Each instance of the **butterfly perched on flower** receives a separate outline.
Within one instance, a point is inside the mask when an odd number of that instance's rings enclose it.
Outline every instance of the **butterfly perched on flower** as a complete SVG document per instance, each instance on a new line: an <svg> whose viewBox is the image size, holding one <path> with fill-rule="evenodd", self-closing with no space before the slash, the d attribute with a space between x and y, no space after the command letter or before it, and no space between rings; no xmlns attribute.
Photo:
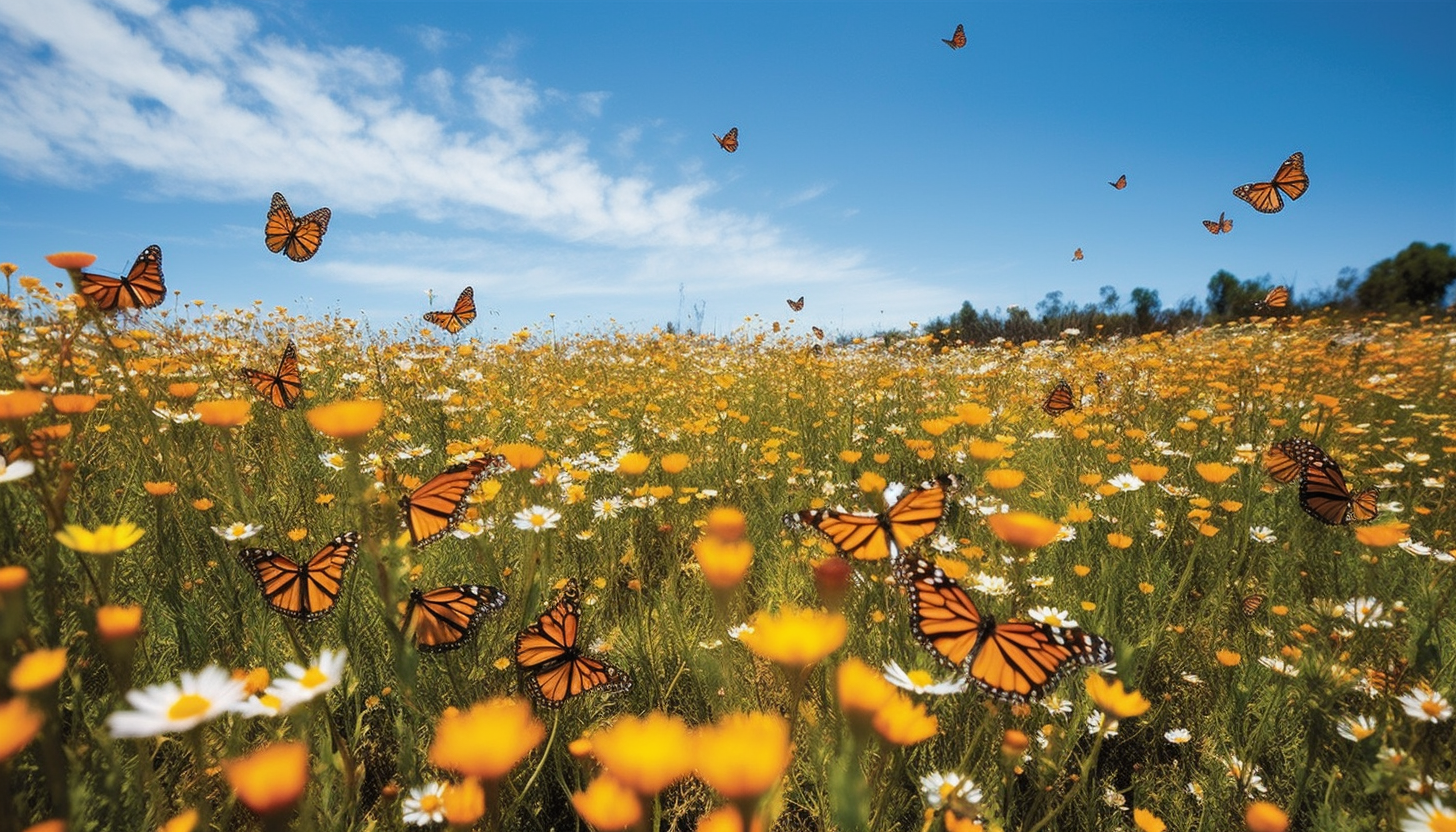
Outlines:
<svg viewBox="0 0 1456 832"><path fill-rule="evenodd" d="M947 473L900 496L884 513L855 513L833 509L806 509L783 517L786 523L801 523L822 532L832 541L842 555L858 560L898 559L909 548L933 532L946 513L948 493L960 484L957 478Z"/></svg>
<svg viewBox="0 0 1456 832"><path fill-rule="evenodd" d="M587 655L577 646L581 611L579 589L575 579L570 579L552 606L539 616L536 622L518 633L515 645L515 664L522 681L534 701L543 707L558 708L572 697L592 690L623 691L631 688L631 677L605 660Z"/></svg>
<svg viewBox="0 0 1456 832"><path fill-rule="evenodd" d="M154 308L165 299L165 287L162 269L162 253L160 247L154 244L147 247L136 258L125 277L113 277L83 271L80 276L80 288L83 295L100 310L107 312L130 309Z"/></svg>
<svg viewBox="0 0 1456 832"><path fill-rule="evenodd" d="M510 467L502 455L484 455L450 467L421 485L399 502L404 515L404 523L409 532L412 544L416 547L422 547L438 540L453 531L464 516L466 509L466 498L479 482L488 477L509 471Z"/></svg>
<svg viewBox="0 0 1456 832"><path fill-rule="evenodd" d="M1083 260L1084 256L1083 251L1079 246L1074 252L1072 259L1074 262L1077 261Z"/></svg>
<svg viewBox="0 0 1456 832"><path fill-rule="evenodd" d="M1127 179L1125 174L1119 177L1115 182L1109 182L1108 184L1118 190L1124 189L1127 185Z"/></svg>
<svg viewBox="0 0 1456 832"><path fill-rule="evenodd" d="M1278 285L1269 290L1264 299L1253 304L1258 311L1276 311L1286 309L1290 300L1290 294L1286 286Z"/></svg>
<svg viewBox="0 0 1456 832"><path fill-rule="evenodd" d="M954 50L964 48L967 44L967 39L963 24L958 24L951 39L946 39L942 38L942 41Z"/></svg>
<svg viewBox="0 0 1456 832"><path fill-rule="evenodd" d="M1292 200L1299 199L1306 191L1310 182L1304 167L1304 157L1302 152L1295 152L1279 168L1272 180L1241 185L1233 190L1233 195L1247 202L1257 210L1263 213L1276 213L1283 209L1284 203L1281 194Z"/></svg>
<svg viewBox="0 0 1456 832"><path fill-rule="evenodd" d="M239 557L252 574L263 594L264 601L275 610L287 616L312 622L333 610L341 591L344 571L355 557L359 540L358 532L350 531L339 535L325 545L305 563L298 563L279 553L265 548L247 548L239 552Z"/></svg>
<svg viewBox="0 0 1456 832"><path fill-rule="evenodd" d="M269 250L276 253L281 252L296 262L305 262L315 255L327 230L331 216L330 209L324 206L301 217L295 217L282 193L274 192L265 225L265 244Z"/></svg>
<svg viewBox="0 0 1456 832"><path fill-rule="evenodd" d="M1356 493L1351 491L1340 467L1332 458L1326 456L1305 466L1300 478L1299 503L1306 513L1327 525L1345 525L1355 522L1364 522L1374 518L1378 513L1378 491L1374 487Z"/></svg>
<svg viewBox="0 0 1456 832"><path fill-rule="evenodd" d="M1067 381L1061 379L1053 388L1041 405L1041 409L1050 416L1057 417L1070 410L1075 409L1078 405L1073 389Z"/></svg>
<svg viewBox="0 0 1456 832"><path fill-rule="evenodd" d="M443 586L426 592L412 588L404 615L405 632L411 634L416 647L423 652L443 652L460 647L475 633L486 616L503 608L508 599L505 593L492 586L467 584Z"/></svg>
<svg viewBox="0 0 1456 832"><path fill-rule="evenodd" d="M1226 218L1222 211L1217 221L1207 220L1202 221L1205 228L1211 233L1215 235L1230 232L1233 226L1233 220Z"/></svg>
<svg viewBox="0 0 1456 832"><path fill-rule="evenodd" d="M712 134L724 151L732 153L738 149L738 128L733 126L724 136L720 137L716 134Z"/></svg>
<svg viewBox="0 0 1456 832"><path fill-rule="evenodd" d="M792 310L796 312L801 311L804 307L806 297L802 296L797 300L790 299L786 300L787 303Z"/></svg>
<svg viewBox="0 0 1456 832"><path fill-rule="evenodd" d="M472 287L467 286L459 295L453 308L448 311L430 311L423 316L426 321L441 327L452 335L457 333L476 318L477 314Z"/></svg>
<svg viewBox="0 0 1456 832"><path fill-rule="evenodd" d="M274 406L280 409L292 409L302 392L302 383L294 344L290 339L287 343L275 373L244 367L240 372L243 379L249 383L257 393Z"/></svg>
<svg viewBox="0 0 1456 832"><path fill-rule="evenodd" d="M921 558L906 558L896 570L896 580L907 589L911 608L910 625L915 639L946 665L966 673L971 681L997 699L1021 703L1042 698L1059 679L1081 666L1107 664L1114 659L1109 641L1077 627L1062 627L1036 621L997 621L990 616L984 616L961 586L935 565Z"/></svg>

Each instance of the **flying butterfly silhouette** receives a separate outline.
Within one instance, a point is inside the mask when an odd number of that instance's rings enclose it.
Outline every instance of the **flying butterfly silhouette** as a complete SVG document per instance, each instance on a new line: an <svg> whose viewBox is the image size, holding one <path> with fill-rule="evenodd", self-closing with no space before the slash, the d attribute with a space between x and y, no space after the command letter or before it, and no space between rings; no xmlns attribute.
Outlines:
<svg viewBox="0 0 1456 832"><path fill-rule="evenodd" d="M1083 251L1081 248L1077 248L1074 252L1072 259L1074 261L1078 261L1083 260Z"/></svg>
<svg viewBox="0 0 1456 832"><path fill-rule="evenodd" d="M794 312L802 311L805 303L805 297L801 295L801 296L797 301L790 299L785 301Z"/></svg>
<svg viewBox="0 0 1456 832"><path fill-rule="evenodd" d="M250 384L258 394L271 404L280 409L292 409L302 392L302 385L294 343L289 340L283 353L276 374L250 368L244 368L240 371L242 378Z"/></svg>
<svg viewBox="0 0 1456 832"><path fill-rule="evenodd" d="M825 333L820 327L816 326L811 326L811 330L816 338L817 339L822 341L825 337Z"/></svg>
<svg viewBox="0 0 1456 832"><path fill-rule="evenodd" d="M1205 228L1211 233L1215 235L1222 233L1229 233L1233 226L1233 220L1225 218L1225 214L1221 212L1219 219L1215 221L1206 220L1202 221Z"/></svg>
<svg viewBox="0 0 1456 832"><path fill-rule="evenodd" d="M1345 525L1355 522L1364 522L1374 518L1378 513L1378 491L1373 487L1357 493L1352 493L1338 464L1327 456L1323 459L1312 462L1304 468L1300 479L1299 502L1306 513L1327 525Z"/></svg>
<svg viewBox="0 0 1456 832"><path fill-rule="evenodd" d="M265 244L269 250L276 253L281 252L296 262L308 261L316 253L327 230L331 216L330 208L320 208L301 217L295 217L282 193L274 192L265 225Z"/></svg>
<svg viewBox="0 0 1456 832"><path fill-rule="evenodd" d="M1053 388L1041 405L1041 409L1049 415L1055 418L1070 410L1075 409L1078 405L1073 389L1067 381L1061 379Z"/></svg>
<svg viewBox="0 0 1456 832"><path fill-rule="evenodd" d="M154 244L147 247L136 258L125 277L114 277L82 271L80 278L80 290L91 303L104 312L113 312L127 309L154 308L165 299L165 288L162 269L162 253L160 247Z"/></svg>
<svg viewBox="0 0 1456 832"><path fill-rule="evenodd" d="M453 309L446 311L430 311L423 316L426 321L440 326L452 335L457 333L476 318L477 314L472 287L467 286L458 297Z"/></svg>
<svg viewBox="0 0 1456 832"><path fill-rule="evenodd" d="M736 151L738 147L738 127L732 127L722 138L713 133L714 138L725 151L732 153Z"/></svg>
<svg viewBox="0 0 1456 832"><path fill-rule="evenodd" d="M422 652L443 652L460 647L475 633L486 616L501 609L508 599L505 593L493 586L471 585L449 585L426 591L412 588L404 615L405 632L412 633L415 645Z"/></svg>
<svg viewBox="0 0 1456 832"><path fill-rule="evenodd" d="M942 41L954 50L964 48L967 44L967 38L965 33L963 24L958 24L952 38L948 39L942 38Z"/></svg>
<svg viewBox="0 0 1456 832"><path fill-rule="evenodd" d="M1298 199L1305 193L1310 182L1304 168L1304 158L1302 152L1295 152L1280 167L1271 181L1251 183L1239 186L1232 191L1233 195L1247 202L1257 210L1263 213L1276 213L1285 207L1280 193L1292 200Z"/></svg>
<svg viewBox="0 0 1456 832"><path fill-rule="evenodd" d="M946 512L948 493L960 484L954 475L943 475L904 494L883 513L854 513L832 509L806 509L783 517L786 523L798 522L824 533L844 556L858 560L899 559L902 553L934 531Z"/></svg>
<svg viewBox="0 0 1456 832"><path fill-rule="evenodd" d="M1263 464L1266 471L1276 482L1283 484L1291 482L1300 476L1308 465L1328 458L1326 454L1314 443L1302 438L1287 438L1273 443L1263 454Z"/></svg>
<svg viewBox="0 0 1456 832"><path fill-rule="evenodd" d="M263 594L264 601L275 610L289 617L313 621L332 611L340 595L344 571L354 558L359 540L358 532L350 531L341 534L325 545L305 563L298 563L279 553L265 548L247 548L239 552L239 557L252 574Z"/></svg>
<svg viewBox="0 0 1456 832"><path fill-rule="evenodd" d="M1290 298L1290 294L1286 286L1280 285L1269 290L1264 299L1254 303L1255 308L1260 311L1281 310L1287 308Z"/></svg>
<svg viewBox="0 0 1456 832"><path fill-rule="evenodd" d="M1118 190L1124 189L1127 185L1127 179L1125 174L1119 177L1115 182L1109 182L1108 184Z"/></svg>
<svg viewBox="0 0 1456 832"><path fill-rule="evenodd" d="M593 690L622 691L631 688L632 680L629 675L604 660L587 655L577 646L581 610L579 589L575 579L570 579L552 607L539 616L536 622L518 633L515 646L515 662L520 678L534 701L544 707L559 708L571 697Z"/></svg>
<svg viewBox="0 0 1456 832"><path fill-rule="evenodd" d="M1076 627L1061 627L1034 621L997 621L990 616L984 616L961 586L936 566L921 558L905 559L895 573L898 581L907 589L911 607L911 630L916 640L942 662L967 674L970 680L997 699L1019 703L1042 698L1059 679L1081 666L1105 664L1113 660L1111 645L1104 639Z"/></svg>
<svg viewBox="0 0 1456 832"><path fill-rule="evenodd" d="M466 498L479 482L488 477L497 475L511 469L504 457L497 455L485 455L453 466L433 477L399 501L404 517L404 523L415 547L422 547L438 540L454 530L466 512Z"/></svg>

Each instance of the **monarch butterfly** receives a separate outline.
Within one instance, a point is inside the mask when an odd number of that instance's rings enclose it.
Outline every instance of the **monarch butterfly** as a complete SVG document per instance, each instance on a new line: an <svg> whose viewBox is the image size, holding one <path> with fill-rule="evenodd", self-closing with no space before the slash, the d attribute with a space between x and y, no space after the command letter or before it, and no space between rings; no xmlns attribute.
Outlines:
<svg viewBox="0 0 1456 832"><path fill-rule="evenodd" d="M825 336L824 331L820 327L816 326L810 326L813 333L818 340L823 340Z"/></svg>
<svg viewBox="0 0 1456 832"><path fill-rule="evenodd" d="M1215 235L1222 233L1229 233L1233 226L1233 220L1225 218L1225 214L1221 212L1219 219L1215 221L1206 220L1202 221L1206 229L1211 233Z"/></svg>
<svg viewBox="0 0 1456 832"><path fill-rule="evenodd" d="M82 272L80 278L80 290L96 307L106 312L113 312L121 309L154 308L165 299L165 288L161 263L162 255L160 247L154 244L147 247L137 257L125 277L114 277L86 272Z"/></svg>
<svg viewBox="0 0 1456 832"><path fill-rule="evenodd" d="M965 672L973 682L997 699L1018 702L1039 699L1062 677L1079 666L1104 664L1113 660L1111 646L1105 639L1074 627L1061 627L1034 621L1010 621L998 623L991 616L982 616L967 593L938 567L920 558L903 561L895 576L907 588L911 606L911 629L917 641L946 664Z"/></svg>
<svg viewBox="0 0 1456 832"><path fill-rule="evenodd" d="M883 513L852 513L830 509L807 509L784 517L785 522L795 521L812 527L828 536L843 555L859 560L897 559L902 552L933 532L945 513L948 492L960 484L955 476L947 474L927 482L902 496Z"/></svg>
<svg viewBox="0 0 1456 832"><path fill-rule="evenodd" d="M1301 474L1306 466L1328 458L1318 446L1307 440L1300 438L1289 438L1273 443L1263 454L1263 462L1265 469L1276 482L1283 484L1291 482Z"/></svg>
<svg viewBox="0 0 1456 832"><path fill-rule="evenodd" d="M442 652L457 648L472 636L486 616L502 608L507 600L506 594L492 586L470 585L449 585L426 591L412 588L404 616L404 628L412 633L415 645L421 652Z"/></svg>
<svg viewBox="0 0 1456 832"><path fill-rule="evenodd" d="M1378 512L1378 491L1373 487L1357 493L1351 492L1339 466L1333 459L1326 457L1306 465L1301 476L1299 499L1301 507L1311 516L1327 525L1344 525L1354 522L1365 522L1375 517Z"/></svg>
<svg viewBox="0 0 1456 832"><path fill-rule="evenodd" d="M510 469L503 455L486 455L453 466L435 476L398 501L404 513L404 522L414 546L422 547L442 538L456 527L466 510L466 497L481 480Z"/></svg>
<svg viewBox="0 0 1456 832"><path fill-rule="evenodd" d="M1290 297L1288 289L1282 284L1271 289L1262 301L1256 301L1254 305L1257 310L1281 310L1287 307Z"/></svg>
<svg viewBox="0 0 1456 832"><path fill-rule="evenodd" d="M1071 386L1066 380L1060 380L1054 387L1040 406L1043 411L1054 418L1077 407L1077 401Z"/></svg>
<svg viewBox="0 0 1456 832"><path fill-rule="evenodd" d="M603 660L584 655L577 646L580 612L580 593L576 582L573 578L567 584L552 607L539 616L536 623L519 632L516 638L515 664L533 700L544 707L559 708L568 698L594 689L608 691L629 689L632 683L631 676Z"/></svg>
<svg viewBox="0 0 1456 832"><path fill-rule="evenodd" d="M309 621L317 620L334 608L342 587L343 573L355 556L359 539L358 532L348 531L334 538L305 563L300 564L283 555L268 549L250 548L242 550L239 555L245 565L251 570L267 604L284 615Z"/></svg>
<svg viewBox="0 0 1456 832"><path fill-rule="evenodd" d="M1074 252L1072 259L1074 262L1079 261L1083 259L1083 251L1081 248L1077 248Z"/></svg>
<svg viewBox="0 0 1456 832"><path fill-rule="evenodd" d="M282 193L274 192L265 227L265 244L271 252L283 252L294 262L308 261L316 253L327 230L331 216L330 208L320 208L301 217L295 217Z"/></svg>
<svg viewBox="0 0 1456 832"><path fill-rule="evenodd" d="M954 50L962 48L967 45L967 37L966 37L963 24L958 24L952 38L948 39L942 38L942 41Z"/></svg>
<svg viewBox="0 0 1456 832"><path fill-rule="evenodd" d="M802 311L805 301L805 297L801 295L801 296L797 301L790 299L786 301L790 308L795 312Z"/></svg>
<svg viewBox="0 0 1456 832"><path fill-rule="evenodd" d="M266 400L277 408L284 409L292 409L302 392L302 385L294 343L290 340L287 344L280 360L277 372L273 374L250 368L244 368L240 371L243 378Z"/></svg>
<svg viewBox="0 0 1456 832"><path fill-rule="evenodd" d="M1295 152L1280 167L1271 181L1245 184L1233 189L1233 195L1247 202L1257 210L1263 213L1277 213L1284 207L1281 193L1293 200L1297 199L1305 193L1310 183L1304 169L1304 158L1302 152Z"/></svg>
<svg viewBox="0 0 1456 832"><path fill-rule="evenodd" d="M1241 602L1240 609L1243 615L1247 617L1252 617L1259 611L1266 599L1265 594L1255 593L1244 597Z"/></svg>
<svg viewBox="0 0 1456 832"><path fill-rule="evenodd" d="M713 133L715 139L725 151L732 153L736 151L738 147L738 127L732 127L722 138Z"/></svg>
<svg viewBox="0 0 1456 832"><path fill-rule="evenodd" d="M452 335L459 332L463 328L474 320L476 316L476 308L473 295L473 287L467 286L458 297L453 309L449 311L430 311L423 316L426 321L440 326Z"/></svg>
<svg viewBox="0 0 1456 832"><path fill-rule="evenodd" d="M1127 179L1124 173L1114 182L1107 183L1119 191L1125 188L1127 184Z"/></svg>

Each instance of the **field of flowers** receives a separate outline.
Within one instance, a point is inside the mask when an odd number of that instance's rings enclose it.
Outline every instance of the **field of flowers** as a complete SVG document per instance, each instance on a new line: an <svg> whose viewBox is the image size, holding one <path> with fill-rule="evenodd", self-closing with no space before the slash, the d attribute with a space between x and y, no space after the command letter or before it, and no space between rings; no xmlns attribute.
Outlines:
<svg viewBox="0 0 1456 832"><path fill-rule="evenodd" d="M398 829L418 823L489 829L872 830L1452 830L1456 763L1449 698L1456 686L1451 479L1456 475L1456 322L1274 318L1125 340L1069 331L1060 341L934 349L927 338L819 345L803 323L754 320L729 338L610 332L558 336L526 328L501 344L422 329L380 332L349 318L187 305L118 318L86 308L62 274L19 277L3 309L0 420L0 829ZM984 614L1079 626L1110 641L1116 666L1080 668L1036 702L1001 702L964 683L911 636L907 598L887 562L843 559L823 534L782 520L808 507L883 512L887 496L947 473L960 479L942 524L913 550L964 586ZM631 676L629 689L585 691L550 709L523 693L514 639L573 581L581 588L580 649ZM1283 437L1308 437L1338 461L1355 488L1379 486L1380 515L1367 525L1323 526L1263 472L1262 451ZM267 547L300 562L349 530L360 539L332 610L308 622L273 612L238 552ZM484 453L501 454L516 469L482 482L456 532L418 549L403 532L398 500L453 463ZM422 653L400 623L410 591L454 584L493 585L508 597L457 650ZM239 378L240 367L272 367L288 339L297 344L305 394L294 410L274 409ZM1070 381L1082 406L1053 420L1039 405L1059 378Z"/></svg>

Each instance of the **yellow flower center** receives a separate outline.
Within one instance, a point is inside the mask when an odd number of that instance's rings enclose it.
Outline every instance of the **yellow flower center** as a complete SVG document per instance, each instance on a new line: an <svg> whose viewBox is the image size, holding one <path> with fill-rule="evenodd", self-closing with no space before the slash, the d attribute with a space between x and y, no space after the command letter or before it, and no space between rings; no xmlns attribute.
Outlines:
<svg viewBox="0 0 1456 832"><path fill-rule="evenodd" d="M1351 728L1351 733L1358 739L1362 740L1370 736L1375 732L1373 727L1367 728L1358 724L1354 724L1350 726Z"/></svg>
<svg viewBox="0 0 1456 832"><path fill-rule="evenodd" d="M957 790L959 784L953 783L948 781L942 784L939 790L940 797L943 802L948 801Z"/></svg>
<svg viewBox="0 0 1456 832"><path fill-rule="evenodd" d="M545 525L546 519L544 515L538 514L534 514L529 518L532 525L539 528Z"/></svg>
<svg viewBox="0 0 1456 832"><path fill-rule="evenodd" d="M168 710L167 714L169 719L176 720L188 719L202 715L211 707L211 701L197 694L188 693L181 696Z"/></svg>
<svg viewBox="0 0 1456 832"><path fill-rule="evenodd" d="M238 522L229 527L229 533L233 536L240 536L246 533L246 525Z"/></svg>
<svg viewBox="0 0 1456 832"><path fill-rule="evenodd" d="M263 693L259 695L259 701L266 706L274 710L280 710L283 702L275 695Z"/></svg>
<svg viewBox="0 0 1456 832"><path fill-rule="evenodd" d="M1434 718L1439 716L1443 710L1442 703L1432 700L1427 700L1421 703L1421 708L1424 713Z"/></svg>
<svg viewBox="0 0 1456 832"><path fill-rule="evenodd" d="M308 688L314 688L328 681L328 676L316 667L309 667L301 680L301 684Z"/></svg>
<svg viewBox="0 0 1456 832"><path fill-rule="evenodd" d="M419 799L419 808L422 813L429 814L433 814L444 810L444 803L440 796L428 792Z"/></svg>
<svg viewBox="0 0 1456 832"><path fill-rule="evenodd" d="M917 669L908 672L907 676L912 683L918 687L925 687L931 685L934 681L930 674L926 671Z"/></svg>
<svg viewBox="0 0 1456 832"><path fill-rule="evenodd" d="M1438 809L1431 818L1429 827L1432 832L1456 832L1456 815L1450 814Z"/></svg>

